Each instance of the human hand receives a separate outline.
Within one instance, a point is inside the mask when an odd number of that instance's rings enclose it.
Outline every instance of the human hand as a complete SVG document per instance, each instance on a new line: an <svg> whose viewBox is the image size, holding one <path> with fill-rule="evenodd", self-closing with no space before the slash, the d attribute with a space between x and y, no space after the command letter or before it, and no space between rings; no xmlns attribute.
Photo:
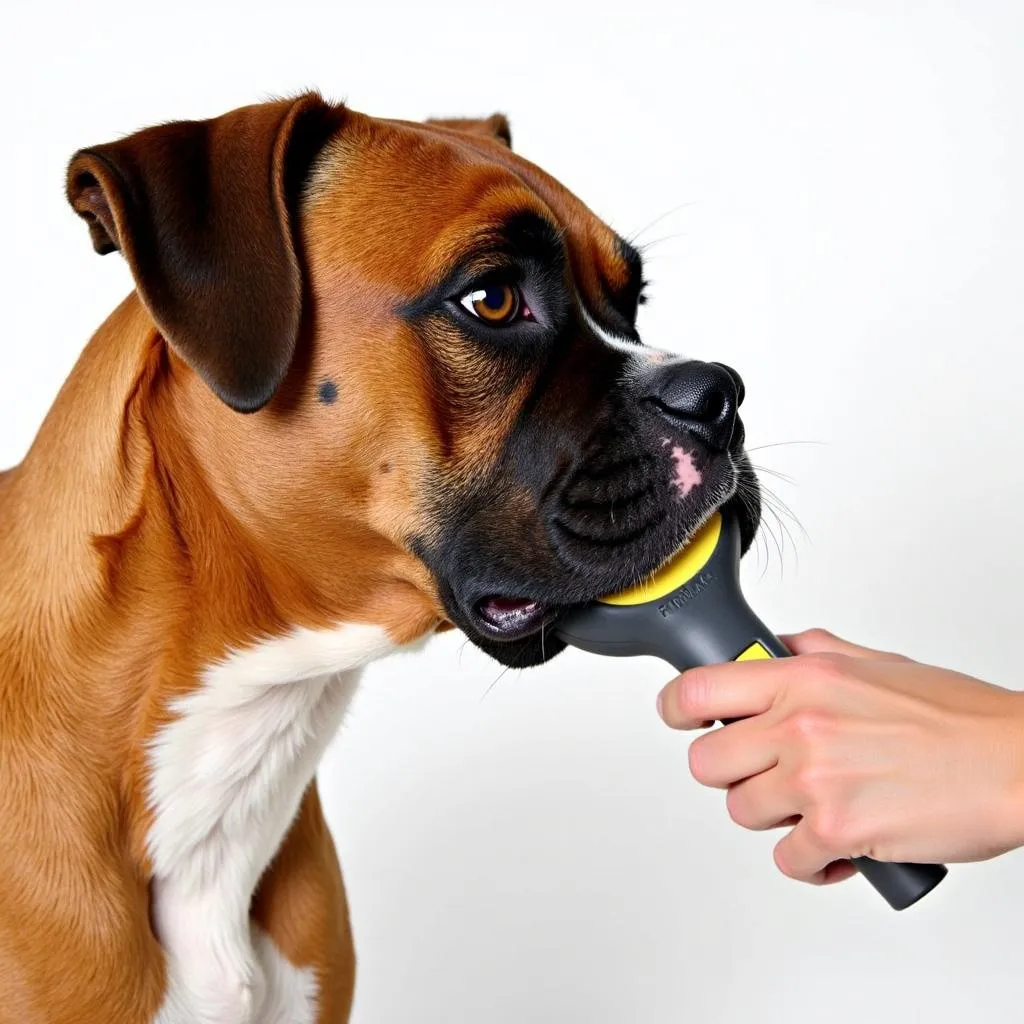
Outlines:
<svg viewBox="0 0 1024 1024"><path fill-rule="evenodd" d="M775 847L775 863L787 876L814 883L838 881L854 873L850 857L867 856L877 860L928 863L984 860L1024 844L1024 695L948 670L923 665L899 656L856 646L819 629L782 639L795 657L769 661L736 662L690 670L669 683L659 696L659 710L666 723L677 729L699 729L721 719L744 719L694 739L689 752L690 772L704 785L727 789L727 809L737 824L756 830L795 825Z"/></svg>

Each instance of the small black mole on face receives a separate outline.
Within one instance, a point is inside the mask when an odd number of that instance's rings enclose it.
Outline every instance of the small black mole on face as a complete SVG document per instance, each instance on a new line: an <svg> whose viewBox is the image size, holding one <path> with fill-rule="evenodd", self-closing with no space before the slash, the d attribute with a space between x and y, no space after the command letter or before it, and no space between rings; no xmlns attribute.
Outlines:
<svg viewBox="0 0 1024 1024"><path fill-rule="evenodd" d="M321 382L318 389L318 400L324 404L333 404L336 400L338 396L338 388L334 381L328 379Z"/></svg>

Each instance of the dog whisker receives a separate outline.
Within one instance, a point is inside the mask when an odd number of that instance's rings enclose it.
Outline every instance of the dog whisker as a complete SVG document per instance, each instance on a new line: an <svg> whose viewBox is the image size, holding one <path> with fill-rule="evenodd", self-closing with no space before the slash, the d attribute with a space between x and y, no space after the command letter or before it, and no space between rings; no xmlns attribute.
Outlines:
<svg viewBox="0 0 1024 1024"><path fill-rule="evenodd" d="M762 487L762 495L773 511L779 517L784 516L800 530L805 540L810 540L810 537L802 523L786 502L775 493L769 489Z"/></svg>
<svg viewBox="0 0 1024 1024"><path fill-rule="evenodd" d="M748 454L754 452L769 449L788 446L807 445L812 446L827 446L828 442L813 440L793 440L766 444L745 448Z"/></svg>
<svg viewBox="0 0 1024 1024"><path fill-rule="evenodd" d="M738 483L737 494L745 509L752 519L757 515L757 506L754 500L756 489L745 480L741 479ZM761 579L767 571L769 561L766 543L763 539L760 523L759 527L755 534L752 542L755 551L756 563L761 569Z"/></svg>
<svg viewBox="0 0 1024 1024"><path fill-rule="evenodd" d="M504 666L501 672L487 688L480 699L481 702L485 699L507 672L514 668L518 669L521 661L527 651L527 647L525 645L520 648L519 653L513 662ZM543 652L544 635L542 626L541 634L542 654Z"/></svg>
<svg viewBox="0 0 1024 1024"><path fill-rule="evenodd" d="M799 546L788 524L787 520L797 527L805 539L809 539L806 529L786 502L761 482L756 485L745 479L738 481L737 493L749 512L756 512L756 502L760 502L761 516L759 527L754 538L754 545L760 566L760 543L764 544L765 562L759 577L764 578L772 559L772 547L778 556L780 565L780 574L784 574L787 541L792 550L794 559L799 566ZM787 482L792 483L792 479L767 469L769 475L777 476ZM767 471L762 467L755 467L759 473Z"/></svg>
<svg viewBox="0 0 1024 1024"><path fill-rule="evenodd" d="M762 521L779 557L780 577L783 573L785 560L783 548L783 544L766 519L762 518ZM777 523L778 517L774 510L768 506L768 510L774 515Z"/></svg>
<svg viewBox="0 0 1024 1024"><path fill-rule="evenodd" d="M647 260L651 249L666 242L689 236L689 232L676 232L671 234L660 236L654 239L640 243L637 246L646 261Z"/></svg>
<svg viewBox="0 0 1024 1024"><path fill-rule="evenodd" d="M795 478L776 470L763 466L757 464L751 463L751 467L756 471L758 475L766 474L794 486L798 485Z"/></svg>
<svg viewBox="0 0 1024 1024"><path fill-rule="evenodd" d="M481 703L485 699L511 667L512 666L505 666L499 674L485 690L480 699Z"/></svg>
<svg viewBox="0 0 1024 1024"><path fill-rule="evenodd" d="M679 204L660 214L640 229L627 237L627 241L634 245L638 245L638 239L646 232L670 216L685 208L696 205L696 200Z"/></svg>

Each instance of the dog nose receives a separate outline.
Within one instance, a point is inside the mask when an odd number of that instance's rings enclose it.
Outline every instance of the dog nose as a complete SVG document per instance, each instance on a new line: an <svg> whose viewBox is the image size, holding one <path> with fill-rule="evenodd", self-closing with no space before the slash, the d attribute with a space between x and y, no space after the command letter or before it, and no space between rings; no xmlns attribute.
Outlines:
<svg viewBox="0 0 1024 1024"><path fill-rule="evenodd" d="M722 364L697 361L687 361L667 364L659 368L650 383L649 398L667 420L677 427L681 427L702 441L713 451L726 451L732 440L737 421L737 410L744 397L743 383L736 371Z"/></svg>

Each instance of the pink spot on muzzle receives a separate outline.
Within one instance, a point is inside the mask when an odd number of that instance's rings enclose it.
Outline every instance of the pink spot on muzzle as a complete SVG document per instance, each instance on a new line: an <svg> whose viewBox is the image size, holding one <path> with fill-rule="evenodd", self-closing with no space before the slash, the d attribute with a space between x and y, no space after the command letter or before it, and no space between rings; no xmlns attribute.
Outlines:
<svg viewBox="0 0 1024 1024"><path fill-rule="evenodd" d="M687 496L698 486L702 483L702 475L694 463L692 454L686 451L679 445L672 448L672 456L675 466L672 483L677 487L681 497Z"/></svg>

